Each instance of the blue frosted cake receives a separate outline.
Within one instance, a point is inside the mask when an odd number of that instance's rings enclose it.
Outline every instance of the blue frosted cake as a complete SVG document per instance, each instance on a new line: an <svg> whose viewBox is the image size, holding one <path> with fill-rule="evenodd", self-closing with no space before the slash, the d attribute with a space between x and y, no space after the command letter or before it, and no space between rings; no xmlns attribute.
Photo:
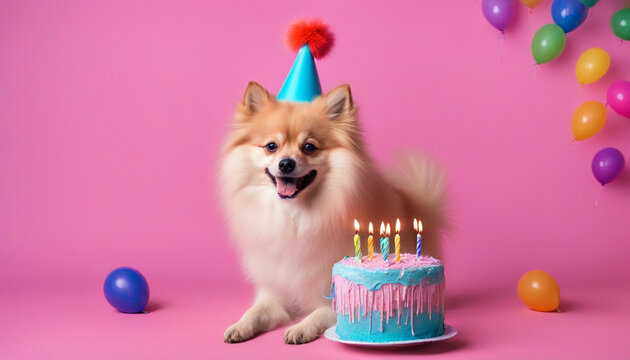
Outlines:
<svg viewBox="0 0 630 360"><path fill-rule="evenodd" d="M346 258L336 263L333 268L333 309L337 315L336 333L341 340L365 342L381 342L404 341L441 336L444 332L444 268L441 262L435 258L422 256L418 259L415 254L401 254L401 262L396 262L391 255L385 263L380 255L374 254L373 260L369 261L365 256L360 263L354 258Z"/></svg>

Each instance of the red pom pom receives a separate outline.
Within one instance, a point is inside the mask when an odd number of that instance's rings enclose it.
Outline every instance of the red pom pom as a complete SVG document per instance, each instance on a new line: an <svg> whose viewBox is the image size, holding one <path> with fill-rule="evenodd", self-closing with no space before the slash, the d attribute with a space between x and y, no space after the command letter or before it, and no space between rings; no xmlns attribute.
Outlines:
<svg viewBox="0 0 630 360"><path fill-rule="evenodd" d="M318 19L312 19L310 20L298 20L291 25L287 33L287 40L288 44L294 51L298 51L303 45L308 44L310 50L313 56L318 59L324 57L332 47L334 43L334 36L329 30L327 25L322 21Z"/></svg>

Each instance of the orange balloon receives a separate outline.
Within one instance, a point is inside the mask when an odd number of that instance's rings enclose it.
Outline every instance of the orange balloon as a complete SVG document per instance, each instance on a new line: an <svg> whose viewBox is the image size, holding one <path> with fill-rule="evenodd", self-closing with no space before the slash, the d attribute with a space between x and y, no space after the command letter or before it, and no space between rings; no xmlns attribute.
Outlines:
<svg viewBox="0 0 630 360"><path fill-rule="evenodd" d="M579 106L574 112L571 123L572 131L576 140L584 140L591 137L601 130L606 120L607 114L605 105L597 101L587 101Z"/></svg>
<svg viewBox="0 0 630 360"><path fill-rule="evenodd" d="M532 9L538 5L543 1L541 0L520 0L521 4L522 3L531 9Z"/></svg>
<svg viewBox="0 0 630 360"><path fill-rule="evenodd" d="M519 297L523 303L533 310L542 311L554 311L558 309L560 298L560 290L558 284L552 276L541 270L533 270L524 274L519 280L517 289Z"/></svg>

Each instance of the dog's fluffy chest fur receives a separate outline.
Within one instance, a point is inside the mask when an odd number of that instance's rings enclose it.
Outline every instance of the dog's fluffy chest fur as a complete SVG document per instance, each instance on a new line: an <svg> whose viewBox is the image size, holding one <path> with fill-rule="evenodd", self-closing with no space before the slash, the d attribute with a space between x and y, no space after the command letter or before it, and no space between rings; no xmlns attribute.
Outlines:
<svg viewBox="0 0 630 360"><path fill-rule="evenodd" d="M249 278L259 287L275 294L283 304L297 314L310 311L326 302L325 296L330 295L331 272L332 264L344 256L351 242L341 240L344 235L351 240L351 231L346 230L344 213L328 214L325 223L318 221L323 215L314 213L311 209L301 208L292 203L276 201L275 195L263 192L252 197L243 193L249 205L238 209L232 220L233 231L242 259L242 264Z"/></svg>

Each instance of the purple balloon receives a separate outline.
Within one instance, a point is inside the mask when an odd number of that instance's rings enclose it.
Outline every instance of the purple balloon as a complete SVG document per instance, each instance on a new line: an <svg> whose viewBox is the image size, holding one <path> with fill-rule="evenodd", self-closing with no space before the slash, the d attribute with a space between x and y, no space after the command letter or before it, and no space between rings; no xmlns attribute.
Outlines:
<svg viewBox="0 0 630 360"><path fill-rule="evenodd" d="M610 147L611 148L605 148L599 151L594 157L592 163L592 171L596 179L603 185L608 184L621 174L624 167L625 161L622 153L618 149Z"/></svg>
<svg viewBox="0 0 630 360"><path fill-rule="evenodd" d="M630 82L621 80L615 82L609 86L607 93L607 101L613 110L619 114L625 117L630 118Z"/></svg>
<svg viewBox="0 0 630 360"><path fill-rule="evenodd" d="M489 23L502 32L512 20L514 13L515 4L515 0L482 0L482 6L483 14Z"/></svg>

